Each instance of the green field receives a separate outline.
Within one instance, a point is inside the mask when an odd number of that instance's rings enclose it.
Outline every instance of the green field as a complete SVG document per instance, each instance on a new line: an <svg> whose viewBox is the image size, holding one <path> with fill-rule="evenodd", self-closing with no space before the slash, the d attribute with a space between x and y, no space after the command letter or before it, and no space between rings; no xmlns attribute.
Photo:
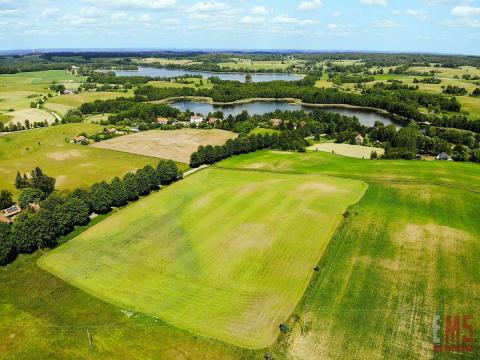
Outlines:
<svg viewBox="0 0 480 360"><path fill-rule="evenodd" d="M253 71L258 70L270 70L285 71L289 66L296 65L303 65L304 61L302 60L268 61L258 61L246 59L232 58L232 61L218 64L222 68L236 70L245 69Z"/></svg>
<svg viewBox="0 0 480 360"><path fill-rule="evenodd" d="M102 125L84 124L71 124L12 133L0 136L0 189L14 190L14 182L17 171L24 172L29 172L38 165L47 174L56 178L57 182L57 188L64 189L90 185L97 181L110 179L149 164L156 165L159 159L137 155L118 152L69 143L68 141L83 131L90 134L103 130ZM183 165L184 170L187 165Z"/></svg>
<svg viewBox="0 0 480 360"><path fill-rule="evenodd" d="M273 352L289 358L303 359L322 358L353 359L372 359L477 358L480 354L480 340L475 338L475 352L462 354L433 354L432 329L434 315L470 314L477 320L480 315L478 304L480 300L480 274L477 267L480 262L480 228L478 222L480 207L480 166L473 164L461 164L441 162L373 161L354 159L319 153L289 155L265 151L224 160L220 165L224 167L278 173L326 173L347 177L364 178L370 185L361 201L349 209L349 216L332 239L319 265L320 270L315 276L301 303L289 320L295 331L275 344ZM457 183L466 189L451 187L450 182Z"/></svg>
<svg viewBox="0 0 480 360"><path fill-rule="evenodd" d="M279 334L279 324L287 319L301 298L320 259L346 208L360 199L367 186L361 181L320 176L273 174L208 169L194 175L113 215L108 219L41 258L38 265L57 276L95 296L124 308L156 316L178 327L244 347L254 349L265 348L273 343Z"/></svg>
<svg viewBox="0 0 480 360"><path fill-rule="evenodd" d="M6 113L12 116L14 122L18 121L22 122L27 118L25 114L20 111L25 110L30 110L30 103L35 100L35 97L46 95L51 92L49 88L52 82L63 83L67 88L76 89L81 81L86 78L74 76L62 70L52 70L50 71L28 72L9 75L0 75L0 113ZM37 110L37 117L32 117L33 114L27 114L30 121L39 121L51 116L47 111ZM8 112L11 108L15 112Z"/></svg>

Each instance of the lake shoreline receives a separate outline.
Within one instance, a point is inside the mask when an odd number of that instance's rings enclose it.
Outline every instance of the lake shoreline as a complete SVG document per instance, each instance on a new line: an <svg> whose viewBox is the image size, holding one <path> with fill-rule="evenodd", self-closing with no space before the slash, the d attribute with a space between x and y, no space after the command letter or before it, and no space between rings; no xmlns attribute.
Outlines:
<svg viewBox="0 0 480 360"><path fill-rule="evenodd" d="M374 112L388 117L402 124L408 121L408 119L379 108L360 106L345 104L323 104L303 103L300 99L292 98L250 98L238 100L231 102L215 102L211 97L189 96L183 96L179 97L172 97L160 100L152 101L150 103L161 104L170 104L179 101L203 102L215 106L225 106L225 107L252 103L257 102L263 102L267 103L282 102L298 106L303 106L309 108L334 108L345 109Z"/></svg>

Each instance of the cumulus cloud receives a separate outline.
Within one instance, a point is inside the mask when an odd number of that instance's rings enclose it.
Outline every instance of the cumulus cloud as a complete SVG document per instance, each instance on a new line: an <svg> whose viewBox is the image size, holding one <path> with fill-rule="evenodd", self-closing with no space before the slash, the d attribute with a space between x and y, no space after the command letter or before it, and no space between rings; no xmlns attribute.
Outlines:
<svg viewBox="0 0 480 360"><path fill-rule="evenodd" d="M311 25L315 23L315 21L314 20L306 19L302 19L296 18L286 15L279 15L273 19L273 22L278 23L288 24L301 25Z"/></svg>
<svg viewBox="0 0 480 360"><path fill-rule="evenodd" d="M377 20L379 21L375 21L374 26L378 28L392 28L397 27L400 25L395 22L391 20Z"/></svg>
<svg viewBox="0 0 480 360"><path fill-rule="evenodd" d="M388 0L360 0L361 3L368 5L386 6L388 5Z"/></svg>
<svg viewBox="0 0 480 360"><path fill-rule="evenodd" d="M258 16L250 16L246 15L248 16L243 17L240 22L243 24L257 24L261 23L265 21L265 18Z"/></svg>
<svg viewBox="0 0 480 360"><path fill-rule="evenodd" d="M405 13L410 16L414 17L420 20L425 20L427 19L427 15L425 11L421 10L409 9L407 9Z"/></svg>
<svg viewBox="0 0 480 360"><path fill-rule="evenodd" d="M463 5L461 6L457 6L452 9L451 13L453 16L462 17L468 17L473 16L480 15L480 7L475 7Z"/></svg>
<svg viewBox="0 0 480 360"><path fill-rule="evenodd" d="M85 0L89 3L96 6L114 7L121 8L135 8L140 9L161 10L174 8L177 5L176 0Z"/></svg>
<svg viewBox="0 0 480 360"><path fill-rule="evenodd" d="M221 11L225 10L229 8L226 4L219 2L214 1L211 1L207 2L199 2L195 4L191 7L190 6L189 11L194 12L210 12Z"/></svg>
<svg viewBox="0 0 480 360"><path fill-rule="evenodd" d="M297 8L298 10L303 11L309 11L314 10L320 8L323 4L324 3L320 0L314 0L310 1L304 1L299 4Z"/></svg>
<svg viewBox="0 0 480 360"><path fill-rule="evenodd" d="M252 14L261 15L268 15L269 13L269 11L267 7L265 6L254 6L252 9Z"/></svg>

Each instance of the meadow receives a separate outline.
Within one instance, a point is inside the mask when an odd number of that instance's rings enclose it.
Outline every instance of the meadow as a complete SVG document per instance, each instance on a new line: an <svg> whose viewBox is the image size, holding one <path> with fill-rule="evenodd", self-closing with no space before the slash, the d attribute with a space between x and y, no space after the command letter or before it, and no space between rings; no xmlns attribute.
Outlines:
<svg viewBox="0 0 480 360"><path fill-rule="evenodd" d="M369 186L361 201L349 208L348 215L330 242L307 291L290 318L293 331L289 336L284 336L274 345L272 352L281 358L308 359L317 358L360 359L380 359L385 358L408 359L440 358L445 359L457 358L474 359L480 355L479 338L475 339L473 352L459 353L433 353L432 335L433 317L438 314L443 320L446 315L467 314L478 320L478 304L480 300L480 274L478 270L480 243L480 228L477 223L480 209L480 167L475 164L458 165L444 162L372 161L341 157L325 153L286 154L265 151L225 160L220 164L223 168L286 173L325 173L365 179ZM451 186L450 182L464 186L464 189Z"/></svg>
<svg viewBox="0 0 480 360"><path fill-rule="evenodd" d="M103 127L99 125L82 123L84 124L71 124L11 133L0 136L0 189L14 190L14 182L17 171L24 172L29 172L38 165L47 174L56 178L57 188L64 189L90 185L97 181L111 179L142 167L148 164L157 165L158 159L149 157L107 150L76 144L68 143L72 138L83 132L91 134L101 131ZM182 169L188 167L183 163Z"/></svg>
<svg viewBox="0 0 480 360"><path fill-rule="evenodd" d="M345 144L341 144L329 142L324 142L322 143L315 144L307 148L307 150L328 152L339 155L358 158L370 159L371 154L374 150L378 156L383 155L385 152L384 148L370 147L358 145Z"/></svg>
<svg viewBox="0 0 480 360"><path fill-rule="evenodd" d="M31 122L47 120L47 121L53 121L55 117L47 111L42 109L30 109L30 103L40 96L44 96L52 92L48 89L52 82L63 83L67 89L74 89L78 88L79 83L85 79L84 77L78 77L70 74L63 70L53 70L49 71L29 72L8 75L0 75L0 114L6 115L10 116L13 122L23 122L28 118Z"/></svg>
<svg viewBox="0 0 480 360"><path fill-rule="evenodd" d="M302 296L319 261L346 208L360 199L367 187L364 182L322 176L269 174L208 169L197 173L170 187L127 207L63 245L40 258L38 264L44 269L90 294L127 310L149 314L181 328L251 349L260 349L272 345L279 333L279 325L288 318Z"/></svg>
<svg viewBox="0 0 480 360"><path fill-rule="evenodd" d="M168 130L155 130L118 137L97 143L93 144L92 147L118 151L172 160L184 163L189 163L191 154L196 151L200 145L204 146L209 145L223 145L227 140L236 138L237 134L227 131L216 129L205 130L199 129L188 129Z"/></svg>
<svg viewBox="0 0 480 360"><path fill-rule="evenodd" d="M273 61L258 61L246 59L232 58L230 62L220 63L218 65L223 68L227 69L238 70L245 69L253 71L258 70L269 70L286 71L289 66L296 65L301 65L305 62L302 60L295 60Z"/></svg>

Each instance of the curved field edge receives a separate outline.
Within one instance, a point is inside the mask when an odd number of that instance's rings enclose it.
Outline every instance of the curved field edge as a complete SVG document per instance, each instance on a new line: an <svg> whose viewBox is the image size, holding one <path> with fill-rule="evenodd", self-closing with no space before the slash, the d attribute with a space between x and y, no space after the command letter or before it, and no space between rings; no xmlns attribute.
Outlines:
<svg viewBox="0 0 480 360"><path fill-rule="evenodd" d="M288 336L282 336L272 349L275 354L294 359L329 358L347 359L356 358L378 359L382 358L409 359L440 358L445 359L457 358L470 359L479 358L480 342L477 337L473 343L474 351L461 353L437 353L433 351L432 329L434 316L438 314L442 320L448 315L470 315L477 320L479 315L477 305L480 300L480 275L478 268L480 257L480 231L476 217L480 208L480 196L469 191L437 186L386 184L371 184L359 203L349 208L349 215L335 234L318 265L319 272L315 274L303 298L288 321L295 330Z"/></svg>
<svg viewBox="0 0 480 360"><path fill-rule="evenodd" d="M270 346L279 334L278 325L289 317L309 284L315 264L319 261L346 208L360 199L368 186L364 183L354 180L296 175L242 173L216 169L206 169L115 214L103 222L39 259L40 267L93 295L121 307L156 316L178 327L249 349L260 349Z"/></svg>

